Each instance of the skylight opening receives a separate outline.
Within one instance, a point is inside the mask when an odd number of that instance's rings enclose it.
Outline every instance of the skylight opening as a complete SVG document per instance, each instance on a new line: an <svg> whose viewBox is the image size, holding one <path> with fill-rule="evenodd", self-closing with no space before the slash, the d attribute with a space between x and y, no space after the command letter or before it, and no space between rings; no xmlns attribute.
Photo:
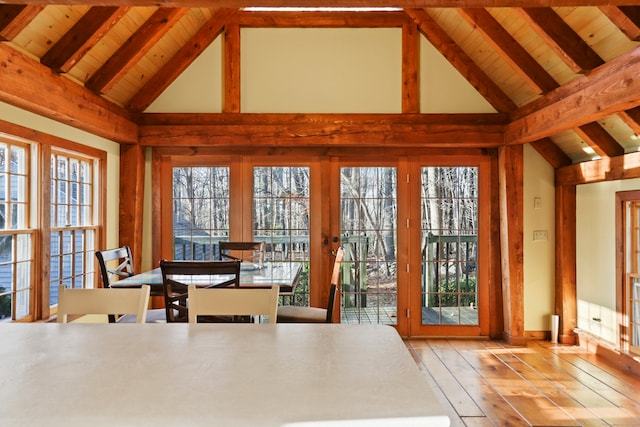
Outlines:
<svg viewBox="0 0 640 427"><path fill-rule="evenodd" d="M247 7L242 10L248 11L265 12L380 12L401 11L401 8L393 7Z"/></svg>

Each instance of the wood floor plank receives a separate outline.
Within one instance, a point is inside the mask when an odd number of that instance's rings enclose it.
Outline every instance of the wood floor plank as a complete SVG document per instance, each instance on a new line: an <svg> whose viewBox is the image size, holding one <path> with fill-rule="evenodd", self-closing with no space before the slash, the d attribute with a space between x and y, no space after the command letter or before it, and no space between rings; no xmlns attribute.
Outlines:
<svg viewBox="0 0 640 427"><path fill-rule="evenodd" d="M410 353L420 368L439 401L444 408L450 419L450 427L468 427L463 421L451 402L460 399L458 393L446 387L442 387L443 383L442 376L446 370L439 361L426 357L430 351L428 344L417 340L413 340L406 343Z"/></svg>
<svg viewBox="0 0 640 427"><path fill-rule="evenodd" d="M483 417L484 413L482 411L459 383L451 372L435 354L429 345L426 343L413 343L413 349L445 395L449 398L449 402L456 412L461 417Z"/></svg>
<svg viewBox="0 0 640 427"><path fill-rule="evenodd" d="M609 375L604 375L598 367L589 363L584 363L576 353L582 352L578 346L559 346L551 347L541 346L540 354L545 354L565 372L582 384L585 388L571 391L572 396L580 400L609 425L633 425L640 426L640 408L636 400L640 393L640 388L634 387L620 381L618 377ZM616 387L621 387L624 392L620 392ZM626 394L633 397L630 399Z"/></svg>
<svg viewBox="0 0 640 427"><path fill-rule="evenodd" d="M473 351L475 344L474 340L464 341L455 341L455 347L449 340L433 340L428 342L434 352L445 365L456 379L473 399L478 406L497 426L524 426L529 425L499 393L480 375L473 365L469 364L462 355L465 351Z"/></svg>
<svg viewBox="0 0 640 427"><path fill-rule="evenodd" d="M527 347L514 347L509 350L509 365L544 396L565 412L579 425L590 427L604 426L608 425L600 416L589 409L589 407L571 395L569 391L581 388L581 384L561 371ZM601 398L599 402L591 402L595 405L612 405ZM600 398L595 393L593 397Z"/></svg>
<svg viewBox="0 0 640 427"><path fill-rule="evenodd" d="M530 425L539 426L543 425L554 426L579 426L578 422L565 411L537 389L509 364L516 363L522 369L527 369L510 351L503 348L491 348L491 343L485 344L485 351L475 353L481 363L478 370L490 383L515 409Z"/></svg>
<svg viewBox="0 0 640 427"><path fill-rule="evenodd" d="M451 410L452 425L471 427L500 426L537 426L578 425L588 427L619 426L640 426L640 379L627 371L620 370L601 357L580 347L549 343L545 341L531 341L525 346L511 346L499 341L471 340L424 339L415 341L412 354L425 376L429 377ZM479 411L482 416L470 416L475 411Z"/></svg>
<svg viewBox="0 0 640 427"><path fill-rule="evenodd" d="M619 407L608 399L609 391L608 389L603 390L603 393L599 393L597 389L592 388L580 380L580 377L574 377L565 372L562 365L554 365L538 353L533 354L524 354L520 356L524 362L532 366L552 381L559 391L566 394L585 408L596 418L609 425L615 425L627 423L635 415L625 409ZM579 373L579 370L572 372ZM591 378L587 379L591 382Z"/></svg>

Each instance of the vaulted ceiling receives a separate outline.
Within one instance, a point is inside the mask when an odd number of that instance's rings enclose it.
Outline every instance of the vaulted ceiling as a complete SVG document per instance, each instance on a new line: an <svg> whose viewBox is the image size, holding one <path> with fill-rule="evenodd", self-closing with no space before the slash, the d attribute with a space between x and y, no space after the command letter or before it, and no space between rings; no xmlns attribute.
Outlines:
<svg viewBox="0 0 640 427"><path fill-rule="evenodd" d="M594 159L619 156L640 150L640 96L637 92L638 62L640 55L640 6L628 1L573 0L568 2L501 0L362 0L288 1L284 0L242 1L168 0L0 1L0 40L3 44L91 92L134 117L145 110L162 92L228 25L274 27L367 27L406 26L415 28L463 75L508 123L521 122L507 130L506 135L521 142L530 142L556 167ZM320 4L332 7L394 6L400 8L372 11L335 10L291 11L245 10L244 6L316 6ZM623 89L613 90L607 103L584 109L584 98L599 93L597 78L608 88L616 85L629 86L633 94L626 94ZM545 119L560 119L565 124L538 131ZM580 110L589 121L563 118L563 114L580 114ZM566 104L556 108L561 99ZM539 115L530 119L533 110Z"/></svg>

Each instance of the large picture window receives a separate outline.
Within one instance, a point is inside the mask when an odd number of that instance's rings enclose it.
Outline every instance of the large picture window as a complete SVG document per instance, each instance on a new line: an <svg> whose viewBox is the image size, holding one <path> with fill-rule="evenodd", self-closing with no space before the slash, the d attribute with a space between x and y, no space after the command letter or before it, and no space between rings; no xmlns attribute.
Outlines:
<svg viewBox="0 0 640 427"><path fill-rule="evenodd" d="M30 211L29 194L30 148L28 144L0 140L0 320L12 320L24 318L32 314L31 297L33 293L33 232L29 227Z"/></svg>
<svg viewBox="0 0 640 427"><path fill-rule="evenodd" d="M50 244L51 256L50 305L57 304L57 291L59 284L70 288L90 288L94 286L94 254L96 247L96 228L94 210L94 169L92 160L78 155L65 152L53 151L51 157L51 223Z"/></svg>
<svg viewBox="0 0 640 427"><path fill-rule="evenodd" d="M89 288L96 286L95 253L102 230L97 209L101 198L96 196L104 171L105 152L33 131L24 132L18 125L10 129L13 136L0 138L0 321L30 321L49 318L56 311L58 287L62 285L72 288ZM39 135L43 136L44 143L37 140ZM37 280L47 276L50 280Z"/></svg>

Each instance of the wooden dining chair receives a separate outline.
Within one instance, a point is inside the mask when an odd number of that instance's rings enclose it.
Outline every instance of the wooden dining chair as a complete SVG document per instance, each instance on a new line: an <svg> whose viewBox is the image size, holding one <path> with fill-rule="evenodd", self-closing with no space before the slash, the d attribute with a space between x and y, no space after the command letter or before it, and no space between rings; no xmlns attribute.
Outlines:
<svg viewBox="0 0 640 427"><path fill-rule="evenodd" d="M94 253L97 258L102 280L103 288L110 288L113 282L123 278L132 277L135 273L132 252L129 246L124 246L106 250L98 250ZM147 311L146 322L153 323L162 322L166 321L163 309L152 309ZM122 323L133 322L132 316L123 316L117 319L111 314L108 319L111 324L117 321ZM151 296L162 296L162 294L155 293L151 293Z"/></svg>
<svg viewBox="0 0 640 427"><path fill-rule="evenodd" d="M343 247L339 247L336 252L332 273L329 293L327 307L325 308L303 306L285 305L278 307L277 314L277 323L332 323L335 303L337 298L338 288L340 281L340 269L344 253Z"/></svg>
<svg viewBox="0 0 640 427"><path fill-rule="evenodd" d="M166 318L167 322L187 322L189 309L187 305L188 291L188 285L193 284L207 288L239 287L240 261L173 261L161 260L160 265L162 276Z"/></svg>
<svg viewBox="0 0 640 427"><path fill-rule="evenodd" d="M238 260L255 264L261 269L264 263L265 246L265 242L249 242L227 241L221 241L219 244L219 259L221 260L225 259Z"/></svg>
<svg viewBox="0 0 640 427"><path fill-rule="evenodd" d="M134 275L134 270L132 254L131 250L129 246L123 246L121 247L102 251L98 250L95 253L100 269L103 286L105 288L109 288L113 279L114 280L126 277L130 277Z"/></svg>
<svg viewBox="0 0 640 427"><path fill-rule="evenodd" d="M258 316L267 315L269 324L276 324L276 320L279 292L279 286L274 286L270 288L243 288L215 289L199 288L194 285L189 285L188 289L189 309L188 313L189 323L197 323L199 316L206 315L231 316Z"/></svg>
<svg viewBox="0 0 640 427"><path fill-rule="evenodd" d="M57 322L62 323L67 323L69 315L87 315L91 314L108 315L123 315L128 314L136 316L136 323L141 323L145 322L150 293L150 288L147 284L140 288L124 289L108 289L103 288L87 289L73 289L60 286L58 296Z"/></svg>

